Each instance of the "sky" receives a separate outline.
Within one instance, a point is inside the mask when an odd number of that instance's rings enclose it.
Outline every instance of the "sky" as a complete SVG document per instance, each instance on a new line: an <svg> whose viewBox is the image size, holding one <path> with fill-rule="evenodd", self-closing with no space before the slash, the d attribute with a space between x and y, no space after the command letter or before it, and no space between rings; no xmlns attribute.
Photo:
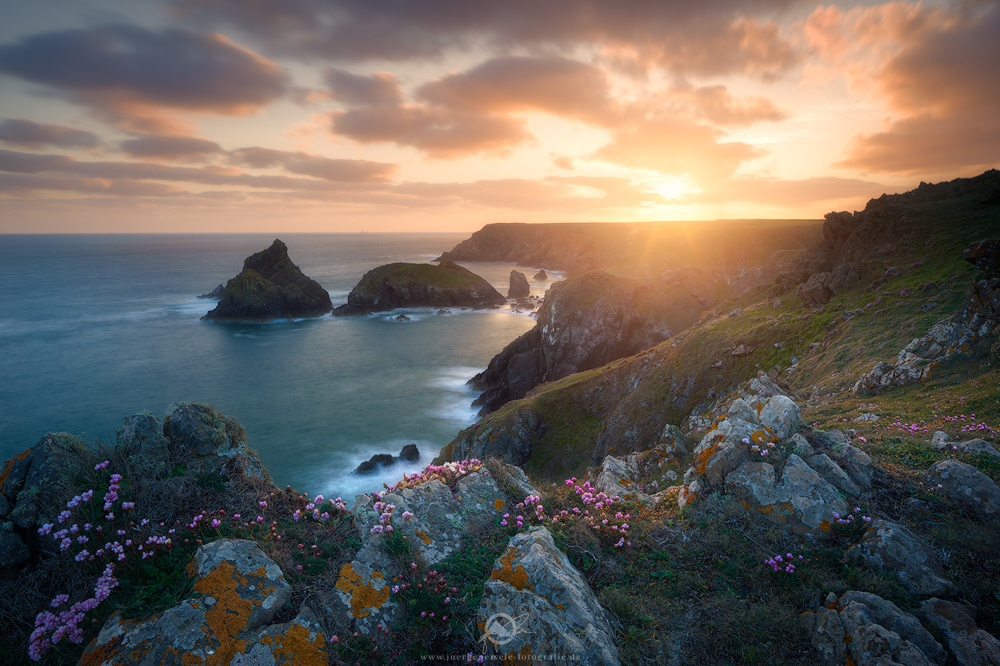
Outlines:
<svg viewBox="0 0 1000 666"><path fill-rule="evenodd" d="M833 210L861 210L869 198L1000 167L1000 1L964 0L818 4L797 0L204 0L7 0L0 2L0 233L103 232L324 232L472 231L492 222L657 221L767 218L813 219Z"/></svg>

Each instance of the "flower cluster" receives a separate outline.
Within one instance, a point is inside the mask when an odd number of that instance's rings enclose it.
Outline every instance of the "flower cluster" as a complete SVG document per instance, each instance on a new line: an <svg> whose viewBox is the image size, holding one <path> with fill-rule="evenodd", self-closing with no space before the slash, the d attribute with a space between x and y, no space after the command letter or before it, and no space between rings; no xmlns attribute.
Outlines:
<svg viewBox="0 0 1000 666"><path fill-rule="evenodd" d="M763 458L766 458L775 446L774 442L767 442L763 444L753 444L751 447L751 451L758 454ZM747 438L743 438L742 441L745 445L750 445L750 440Z"/></svg>
<svg viewBox="0 0 1000 666"><path fill-rule="evenodd" d="M831 514L838 525L847 525L852 523L855 517L860 517L862 522L867 523L871 521L871 517L866 515L857 516L861 513L861 507L855 507L854 512L843 517L839 513L835 511Z"/></svg>
<svg viewBox="0 0 1000 666"><path fill-rule="evenodd" d="M313 500L305 505L305 510L296 509L292 515L292 519L297 522L305 515L309 515L317 522L325 522L331 518L331 512L323 510L324 500L324 495L317 495ZM347 506L340 496L333 500L326 500L330 507L336 514L343 514L348 512Z"/></svg>
<svg viewBox="0 0 1000 666"><path fill-rule="evenodd" d="M404 475L403 479L392 487L385 486L387 492L393 492L408 487L412 487L433 479L437 479L450 486L459 479L482 468L483 464L481 460L473 458L469 460L454 462L448 462L441 465L429 465L422 472L409 475Z"/></svg>
<svg viewBox="0 0 1000 666"><path fill-rule="evenodd" d="M34 661L39 661L54 644L65 638L74 643L80 643L83 638L83 631L78 625L84 619L85 613L95 608L108 598L112 589L120 584L114 575L114 564L109 563L95 585L94 596L89 599L75 603L67 610L57 615L45 610L36 617L35 628L30 637L28 652L30 658ZM57 608L68 602L68 595L59 594L50 603L51 608Z"/></svg>
<svg viewBox="0 0 1000 666"><path fill-rule="evenodd" d="M397 507L393 504L387 503L380 501L374 502L373 509L379 514L378 523L370 529L370 533L375 534L384 532L387 533L392 532L393 528L391 522L393 510Z"/></svg>
<svg viewBox="0 0 1000 666"><path fill-rule="evenodd" d="M777 573L782 572L790 574L794 573L796 568L795 563L797 562L801 563L804 559L803 555L798 555L797 558L791 553L787 553L785 556L779 555L766 559L763 564L770 566L773 572Z"/></svg>

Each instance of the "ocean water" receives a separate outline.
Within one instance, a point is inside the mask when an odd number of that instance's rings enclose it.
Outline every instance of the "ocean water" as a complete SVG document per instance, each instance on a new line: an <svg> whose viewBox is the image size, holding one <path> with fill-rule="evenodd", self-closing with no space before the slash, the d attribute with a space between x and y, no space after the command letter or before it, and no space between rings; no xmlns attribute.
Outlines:
<svg viewBox="0 0 1000 666"><path fill-rule="evenodd" d="M534 325L533 317L506 309L437 314L434 310L401 310L363 318L320 318L259 324L222 324L199 320L216 302L196 297L239 273L244 257L270 246L273 235L12 235L0 236L0 459L4 460L34 444L46 432L64 431L111 444L125 416L146 409L162 418L171 401L201 401L238 420L279 486L344 498L377 489L425 466L457 433L477 419L470 402L477 396L465 384L504 346ZM282 234L292 261L329 291L335 305L346 302L347 294L367 270L391 261L428 262L466 237L458 234ZM420 464L396 465L374 476L352 475L352 469L375 453L397 453L407 443L416 443L422 455ZM512 264L463 263L505 294ZM551 271L549 281L530 281L533 294L541 295L560 275ZM395 320L403 312L411 321Z"/></svg>

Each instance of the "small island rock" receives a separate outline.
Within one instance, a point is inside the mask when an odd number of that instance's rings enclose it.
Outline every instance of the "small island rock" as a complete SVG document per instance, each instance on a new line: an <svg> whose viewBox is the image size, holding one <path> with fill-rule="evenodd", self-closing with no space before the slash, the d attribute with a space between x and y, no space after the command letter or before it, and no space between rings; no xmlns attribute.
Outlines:
<svg viewBox="0 0 1000 666"><path fill-rule="evenodd" d="M221 300L225 295L225 289L224 285L220 284L210 292L198 296L198 298Z"/></svg>
<svg viewBox="0 0 1000 666"><path fill-rule="evenodd" d="M315 317L330 311L333 306L328 293L318 283L304 275L298 267L289 259L286 244L276 239L269 248L245 259L242 273L227 282L222 299L217 307L201 318L224 322L263 322L289 318Z"/></svg>
<svg viewBox="0 0 1000 666"><path fill-rule="evenodd" d="M508 298L517 299L521 299L530 295L530 287L526 277L524 274L513 269L510 274L510 278L508 294Z"/></svg>
<svg viewBox="0 0 1000 666"><path fill-rule="evenodd" d="M544 280L548 279L546 272L543 268L536 273L533 277L534 280Z"/></svg>
<svg viewBox="0 0 1000 666"><path fill-rule="evenodd" d="M348 296L348 302L334 310L333 316L354 316L406 307L456 307L465 306L477 308L503 305L507 300L484 279L449 260L442 260L438 266L427 264L394 263L381 266L366 273Z"/></svg>

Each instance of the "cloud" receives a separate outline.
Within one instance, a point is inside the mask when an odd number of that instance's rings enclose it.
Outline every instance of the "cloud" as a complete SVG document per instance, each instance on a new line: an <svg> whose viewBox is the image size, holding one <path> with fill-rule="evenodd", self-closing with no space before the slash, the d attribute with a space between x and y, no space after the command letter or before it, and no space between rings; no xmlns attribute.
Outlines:
<svg viewBox="0 0 1000 666"><path fill-rule="evenodd" d="M265 189L335 192L366 187L377 187L384 176L384 165L374 169L368 165L380 163L362 163L356 173L345 172L345 177L359 178L359 172L369 169L370 176L375 182L337 182L315 178L298 178L276 175L254 175L243 173L237 169L210 166L198 168L169 166L161 164L129 162L96 162L80 161L68 156L56 155L43 155L0 150L0 172L31 174L51 173L117 180L155 180Z"/></svg>
<svg viewBox="0 0 1000 666"><path fill-rule="evenodd" d="M395 76L387 72L379 72L369 76L362 76L338 69L331 68L326 71L325 76L326 81L332 92L334 99L354 105L390 104L401 103L403 99L402 89Z"/></svg>
<svg viewBox="0 0 1000 666"><path fill-rule="evenodd" d="M86 131L55 124L41 123L23 119L9 119L0 123L0 140L8 143L34 147L50 145L66 148L96 148L101 143L96 134Z"/></svg>
<svg viewBox="0 0 1000 666"><path fill-rule="evenodd" d="M276 64L215 33L204 34L176 28L167 28L156 31L130 25L113 25L90 29L76 29L37 34L14 44L0 45L0 71L60 92L131 131L159 134L185 133L185 126L165 109L227 115L249 114L286 93L290 79Z"/></svg>
<svg viewBox="0 0 1000 666"><path fill-rule="evenodd" d="M787 180L756 176L741 176L715 182L703 192L684 194L679 202L684 204L697 203L726 203L730 202L751 203L793 207L851 198L869 198L878 196L887 191L886 186L881 183L857 179L830 177L818 177L796 180Z"/></svg>
<svg viewBox="0 0 1000 666"><path fill-rule="evenodd" d="M705 185L730 176L743 161L759 156L761 152L749 144L738 142L719 142L725 136L721 130L685 120L667 119L656 119L630 125L612 133L612 141L593 153L589 157L633 168L649 169L667 175L689 175L697 182Z"/></svg>
<svg viewBox="0 0 1000 666"><path fill-rule="evenodd" d="M257 147L250 147L233 151L230 158L233 163L256 168L268 168L280 166L292 173L311 176L325 180L354 183L386 182L399 168L396 164L354 159L332 159L306 153L274 150Z"/></svg>
<svg viewBox="0 0 1000 666"><path fill-rule="evenodd" d="M777 108L769 99L758 96L734 98L725 86L719 85L696 87L687 83L681 83L669 90L664 100L664 105L676 113L719 126L745 126L761 122L774 122L786 119L789 114Z"/></svg>
<svg viewBox="0 0 1000 666"><path fill-rule="evenodd" d="M453 158L481 152L503 152L533 139L533 135L528 131L524 120L501 115L473 113L437 106L400 104L362 107L331 113L332 132L362 143L390 142L405 146L412 146L435 158Z"/></svg>
<svg viewBox="0 0 1000 666"><path fill-rule="evenodd" d="M1000 56L1000 4L993 2L967 2L952 6L933 6L894 2L874 7L843 12L833 8L818 10L807 22L814 48L847 74L854 87L875 92L893 114L881 131L854 137L843 158L835 166L873 172L908 174L952 174L996 165L1000 160L1000 87L996 83L996 71Z"/></svg>
<svg viewBox="0 0 1000 666"><path fill-rule="evenodd" d="M417 92L418 99L444 107L490 113L505 113L538 110L569 118L574 118L600 125L617 124L623 111L612 95L607 73L600 67L561 57L498 57L490 60L468 71L443 77L421 87Z"/></svg>
<svg viewBox="0 0 1000 666"><path fill-rule="evenodd" d="M179 188L161 183L140 182L127 180L113 180L97 178L61 177L0 173L0 192L12 193L36 197L39 191L58 191L129 197L168 196L184 191Z"/></svg>
<svg viewBox="0 0 1000 666"><path fill-rule="evenodd" d="M800 58L773 23L746 16L750 12L773 16L795 5L795 0L757 0L749 7L739 0L716 0L694 3L684 0L634 0L624 3L601 0L550 0L522 4L505 0L396 2L390 3L355 0L174 0L177 14L199 24L235 25L260 39L271 51L300 58L350 62L370 60L402 61L417 58L436 58L451 51L486 46L511 51L520 48L541 51L555 47L566 53L578 46L606 49L610 59L640 70L656 65L677 73L713 76L739 72L772 79L796 64Z"/></svg>
<svg viewBox="0 0 1000 666"><path fill-rule="evenodd" d="M119 144L120 148L130 156L145 159L197 162L203 162L214 155L224 152L221 146L213 141L192 137L150 135L124 141Z"/></svg>

